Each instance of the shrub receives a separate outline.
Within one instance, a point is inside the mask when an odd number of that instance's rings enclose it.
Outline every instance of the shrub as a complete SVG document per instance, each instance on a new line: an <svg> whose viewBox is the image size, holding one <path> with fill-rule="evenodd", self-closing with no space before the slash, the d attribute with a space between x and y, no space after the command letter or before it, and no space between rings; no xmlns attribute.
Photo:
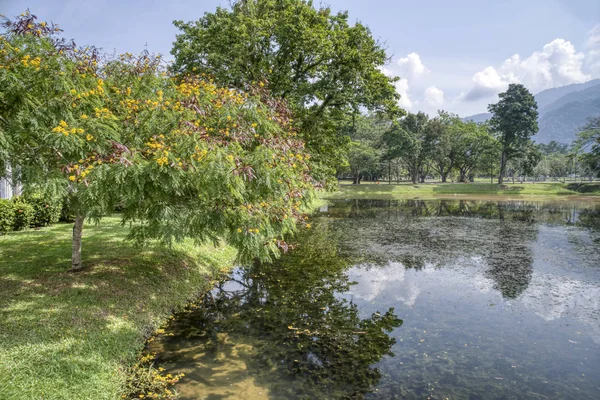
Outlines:
<svg viewBox="0 0 600 400"><path fill-rule="evenodd" d="M8 200L0 199L0 234L5 233L12 230L14 225L15 215L15 211L14 204Z"/></svg>
<svg viewBox="0 0 600 400"><path fill-rule="evenodd" d="M27 198L27 202L34 208L34 215L31 224L32 227L39 227L48 226L59 221L61 214L62 205L61 202L53 199L46 198L42 195L36 194Z"/></svg>
<svg viewBox="0 0 600 400"><path fill-rule="evenodd" d="M74 222L75 218L75 214L71 211L68 199L66 197L61 203L61 207L59 221L62 222L70 223Z"/></svg>
<svg viewBox="0 0 600 400"><path fill-rule="evenodd" d="M19 230L26 229L30 227L33 221L35 212L34 207L26 202L22 197L16 197L11 200L13 204L14 210L14 217L13 230Z"/></svg>

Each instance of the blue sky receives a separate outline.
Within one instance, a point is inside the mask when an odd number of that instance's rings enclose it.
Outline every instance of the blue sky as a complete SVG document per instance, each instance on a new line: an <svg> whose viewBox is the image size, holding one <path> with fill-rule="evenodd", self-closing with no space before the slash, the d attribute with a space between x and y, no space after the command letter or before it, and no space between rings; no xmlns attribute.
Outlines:
<svg viewBox="0 0 600 400"><path fill-rule="evenodd" d="M410 0L331 0L327 2L334 10L348 9L352 21L358 20L369 26L375 37L385 44L392 59L385 72L402 77L396 88L402 95L401 105L412 111L423 110L429 113L444 109L464 115L485 111L487 104L496 101L496 95L512 82L522 82L535 93L547 88L581 82L600 77L600 0ZM108 50L139 52L147 46L150 51L168 54L177 31L172 25L173 20L195 20L219 6L228 6L229 1L213 0L173 0L169 1L147 0L97 0L93 1L71 0L0 0L0 13L9 16L18 14L28 7L42 19L58 23L64 30L65 36L75 39L78 44L93 44Z"/></svg>

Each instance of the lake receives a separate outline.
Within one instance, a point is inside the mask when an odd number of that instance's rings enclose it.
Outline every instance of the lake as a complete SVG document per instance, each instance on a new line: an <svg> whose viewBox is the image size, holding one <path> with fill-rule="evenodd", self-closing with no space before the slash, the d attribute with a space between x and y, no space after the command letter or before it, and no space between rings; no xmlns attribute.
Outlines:
<svg viewBox="0 0 600 400"><path fill-rule="evenodd" d="M161 338L148 345L148 351L158 353L158 363L170 372L187 374L175 388L183 399L600 399L600 202L557 202L436 200L375 201L352 200L332 202L313 215L310 229L304 229L291 241L296 247L274 263L241 267L185 312L178 314Z"/></svg>

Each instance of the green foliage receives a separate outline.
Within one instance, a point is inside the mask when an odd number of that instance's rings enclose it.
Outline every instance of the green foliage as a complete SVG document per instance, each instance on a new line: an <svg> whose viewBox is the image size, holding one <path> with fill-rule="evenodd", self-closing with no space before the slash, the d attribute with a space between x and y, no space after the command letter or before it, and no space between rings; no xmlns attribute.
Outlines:
<svg viewBox="0 0 600 400"><path fill-rule="evenodd" d="M388 148L388 153L391 158L401 158L408 171L413 183L416 183L423 174L423 169L427 162L433 144L428 139L428 133L427 126L429 119L426 114L420 112L416 114L410 113L403 118L393 123L390 130L383 136L383 141Z"/></svg>
<svg viewBox="0 0 600 400"><path fill-rule="evenodd" d="M583 153L581 156L581 160L587 170L596 176L600 176L600 117L596 117L588 120L588 123L586 124L578 135L578 139L576 143L576 150Z"/></svg>
<svg viewBox="0 0 600 400"><path fill-rule="evenodd" d="M21 197L15 197L10 201L13 203L14 211L14 215L13 230L21 230L26 229L32 226L35 216L35 211L34 207Z"/></svg>
<svg viewBox="0 0 600 400"><path fill-rule="evenodd" d="M379 167L379 157L377 151L373 148L361 142L351 142L348 156L349 168L354 178L354 183L359 184L364 174L375 172Z"/></svg>
<svg viewBox="0 0 600 400"><path fill-rule="evenodd" d="M236 246L242 259L267 259L284 247L283 237L301 223L314 195L315 182L309 161L310 157L293 124L291 112L284 102L273 98L262 82L253 84L246 80L236 88L223 87L202 74L170 74L160 56L127 54L114 58L102 58L97 49L77 47L56 37L56 32L26 13L9 26L0 38L0 95L0 130L3 134L0 153L5 155L6 165L19 165L23 185L68 198L71 213L97 220L112 212L117 202L123 206L123 222L143 222L132 229L131 237L143 244L155 238L169 244L190 237L199 242L215 242L221 238Z"/></svg>
<svg viewBox="0 0 600 400"><path fill-rule="evenodd" d="M488 111L494 115L490 120L490 125L492 130L496 135L501 145L502 151L500 166L499 183L502 183L503 178L505 171L507 162L525 149L531 138L538 130L537 120L538 116L537 105L534 97L522 84L510 84L507 90L499 95L500 99L498 103L492 104L488 106Z"/></svg>
<svg viewBox="0 0 600 400"><path fill-rule="evenodd" d="M337 128L347 117L363 107L376 112L398 113L397 101L398 97L393 82L398 78L389 78L379 69L389 61L384 49L373 37L369 29L360 23L350 24L347 12L333 13L329 7L314 7L312 1L300 0L245 0L234 2L231 9L219 8L213 13L207 13L197 21L186 23L177 20L174 25L182 31L177 37L172 52L175 58L173 69L179 73L203 72L215 77L217 81L240 88L249 82L264 81L274 96L284 98L289 102L308 148L313 157L315 172L321 178L327 178L336 166L342 163L347 140L337 135Z"/></svg>
<svg viewBox="0 0 600 400"><path fill-rule="evenodd" d="M500 156L499 151L499 143L490 133L487 125L479 124L472 122L466 122L456 121L462 133L458 139L458 147L456 165L460 175L458 180L462 182L473 176L476 170L482 171L491 175L495 173L494 168Z"/></svg>
<svg viewBox="0 0 600 400"><path fill-rule="evenodd" d="M538 148L542 154L543 155L549 155L553 153L557 153L565 155L569 152L569 145L563 143L559 143L555 141L552 141L547 144L543 144L543 143L538 145Z"/></svg>
<svg viewBox="0 0 600 400"><path fill-rule="evenodd" d="M60 200L50 199L40 194L34 194L25 198L26 202L32 206L34 210L34 216L31 225L33 227L40 227L52 225L60 220L62 207L62 203Z"/></svg>
<svg viewBox="0 0 600 400"><path fill-rule="evenodd" d="M0 233L5 233L13 230L15 219L15 205L11 200L0 199Z"/></svg>

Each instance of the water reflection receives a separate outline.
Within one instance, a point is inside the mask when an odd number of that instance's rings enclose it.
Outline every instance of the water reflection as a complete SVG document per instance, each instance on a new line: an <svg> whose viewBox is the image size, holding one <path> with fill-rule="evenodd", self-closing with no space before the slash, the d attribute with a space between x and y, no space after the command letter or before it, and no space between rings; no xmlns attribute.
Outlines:
<svg viewBox="0 0 600 400"><path fill-rule="evenodd" d="M392 308L373 312L368 316L360 317L358 305L337 295L348 291L351 285L345 270L351 262L348 258L338 254L336 244L326 230L320 229L300 235L296 252L272 264L261 264L239 269L230 280L221 284L203 300L203 307L179 318L171 331L175 336L166 338L156 346L164 360L176 359L173 366L199 382L191 389L181 385L182 398L244 398L299 399L311 398L349 399L360 398L381 379L379 371L374 365L385 355L393 356L391 349L396 340L388 334L403 324ZM242 397L240 390L247 391L250 385L252 394L245 393ZM182 354L181 350L187 348L195 351ZM234 359L235 364L222 368L225 361L231 364ZM197 373L200 367L202 376Z"/></svg>
<svg viewBox="0 0 600 400"><path fill-rule="evenodd" d="M304 231L296 238L297 248L276 263L242 268L205 298L202 307L177 318L169 331L175 335L153 344L169 371L186 373L187 377L178 387L184 398L205 399L326 399L455 398L459 399L600 398L600 209L597 204L451 201L350 201L333 202L313 217L313 229Z"/></svg>

